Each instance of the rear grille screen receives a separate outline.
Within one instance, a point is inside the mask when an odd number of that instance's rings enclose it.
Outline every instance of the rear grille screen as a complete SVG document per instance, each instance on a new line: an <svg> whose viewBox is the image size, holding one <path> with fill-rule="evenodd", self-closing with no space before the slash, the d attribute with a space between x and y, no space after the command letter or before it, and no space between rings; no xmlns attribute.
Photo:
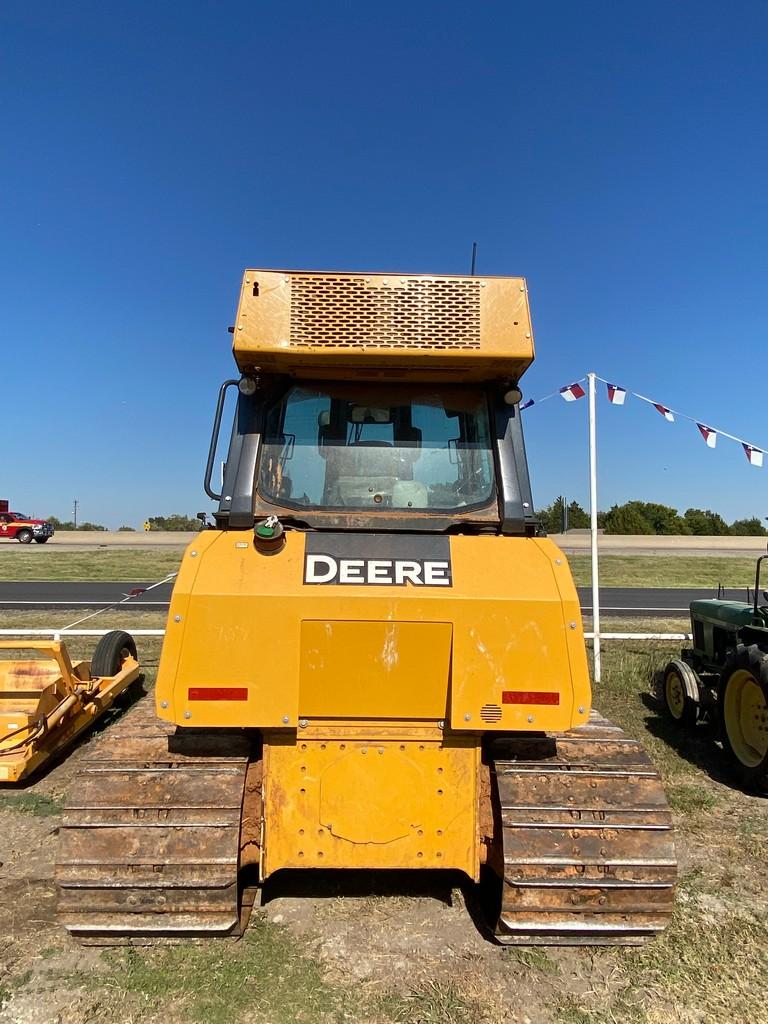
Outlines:
<svg viewBox="0 0 768 1024"><path fill-rule="evenodd" d="M496 723L500 721L502 717L502 710L499 705L491 704L486 704L481 709L481 719L485 722L492 723Z"/></svg>
<svg viewBox="0 0 768 1024"><path fill-rule="evenodd" d="M312 346L443 349L480 349L480 281L412 278L391 278L387 284L373 283L362 277L305 274L291 277L291 329L289 345L296 347Z"/></svg>

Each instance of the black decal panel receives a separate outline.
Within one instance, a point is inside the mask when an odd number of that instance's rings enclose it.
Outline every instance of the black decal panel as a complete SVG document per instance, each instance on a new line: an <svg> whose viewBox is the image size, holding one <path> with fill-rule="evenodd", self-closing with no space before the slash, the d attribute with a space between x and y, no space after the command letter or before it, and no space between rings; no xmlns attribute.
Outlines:
<svg viewBox="0 0 768 1024"><path fill-rule="evenodd" d="M421 536L386 534L307 533L306 538L304 569L304 583L308 585L423 586L432 587L452 587L450 539L443 536Z"/></svg>

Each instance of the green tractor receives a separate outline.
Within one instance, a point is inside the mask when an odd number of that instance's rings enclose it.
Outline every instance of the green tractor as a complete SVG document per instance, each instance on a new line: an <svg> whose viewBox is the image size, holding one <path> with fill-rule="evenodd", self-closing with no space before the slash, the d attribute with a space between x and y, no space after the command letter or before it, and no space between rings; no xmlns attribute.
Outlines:
<svg viewBox="0 0 768 1024"><path fill-rule="evenodd" d="M757 559L754 598L751 603L717 599L692 601L690 605L693 647L682 651L680 660L674 660L667 665L660 680L660 695L668 716L681 727L692 728L699 721L718 722L724 749L739 771L741 781L747 788L768 793L768 604L759 605L760 596L768 603L768 593L760 591L761 564L768 559L768 554Z"/></svg>

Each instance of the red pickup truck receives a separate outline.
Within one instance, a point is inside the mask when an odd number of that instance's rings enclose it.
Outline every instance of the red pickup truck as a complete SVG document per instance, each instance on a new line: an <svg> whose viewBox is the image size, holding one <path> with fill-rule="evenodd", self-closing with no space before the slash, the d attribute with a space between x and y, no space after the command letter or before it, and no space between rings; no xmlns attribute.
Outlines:
<svg viewBox="0 0 768 1024"><path fill-rule="evenodd" d="M0 539L15 539L24 544L28 544L34 541L41 544L45 543L54 534L54 528L50 523L36 519L32 519L20 513L3 511L0 515Z"/></svg>

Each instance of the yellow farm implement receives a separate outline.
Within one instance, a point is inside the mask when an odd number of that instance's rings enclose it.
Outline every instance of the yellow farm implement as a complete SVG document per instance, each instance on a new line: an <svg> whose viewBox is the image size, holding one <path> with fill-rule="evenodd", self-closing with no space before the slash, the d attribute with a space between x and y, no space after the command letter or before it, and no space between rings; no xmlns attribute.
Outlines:
<svg viewBox="0 0 768 1024"><path fill-rule="evenodd" d="M100 639L91 661L72 662L64 642L48 640L0 640L0 650L31 651L37 656L23 660L12 659L0 660L0 782L20 782L71 743L106 712L117 698L140 674L135 643L130 635L121 631L112 631Z"/></svg>

